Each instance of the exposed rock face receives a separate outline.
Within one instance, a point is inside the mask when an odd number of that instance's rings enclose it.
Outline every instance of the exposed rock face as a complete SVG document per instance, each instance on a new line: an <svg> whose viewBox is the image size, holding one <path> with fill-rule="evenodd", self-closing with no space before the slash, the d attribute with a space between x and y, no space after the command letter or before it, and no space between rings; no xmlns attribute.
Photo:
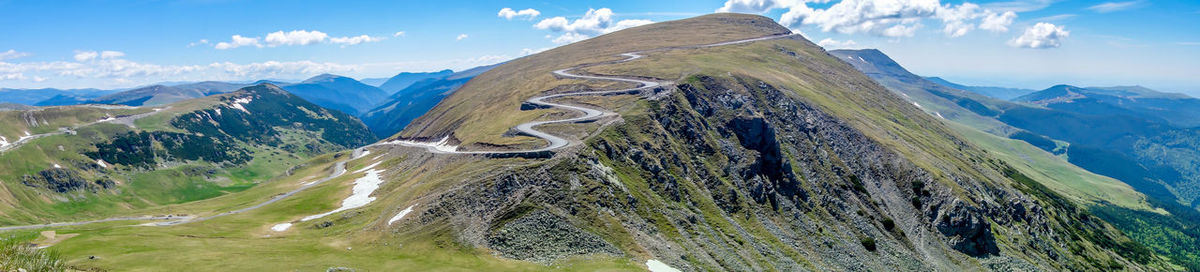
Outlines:
<svg viewBox="0 0 1200 272"><path fill-rule="evenodd" d="M514 220L493 231L487 238L488 247L497 250L505 257L546 263L569 256L601 253L613 255L621 255L620 251L598 236L580 229L572 225L564 218L556 216L544 210L538 210Z"/></svg>
<svg viewBox="0 0 1200 272"><path fill-rule="evenodd" d="M941 210L936 226L938 231L950 239L954 249L972 256L979 256L1000 253L992 233L990 224L981 214L977 208L971 207L960 201L954 201L950 208Z"/></svg>
<svg viewBox="0 0 1200 272"><path fill-rule="evenodd" d="M74 170L62 168L51 168L40 171L35 175L26 175L22 177L23 184L33 187L45 188L55 192L61 193L84 190L90 190L95 191L98 186L106 189L116 185L111 181L103 180L99 180L94 183L87 180L82 177Z"/></svg>
<svg viewBox="0 0 1200 272"><path fill-rule="evenodd" d="M447 222L456 227L462 242L492 249L504 257L548 263L568 256L593 254L632 255L648 254L682 270L928 270L991 269L1088 270L1100 267L1137 267L1135 263L1112 253L1122 245L1095 241L1124 239L1104 223L1091 220L1082 210L1046 189L1008 179L1020 174L973 151L959 154L985 174L949 171L943 179L840 119L773 86L750 78L721 79L698 77L658 100L651 101L649 114L625 116L625 123L612 126L585 146L544 163L488 174L444 193L419 216L420 223ZM971 149L958 140L960 150Z"/></svg>

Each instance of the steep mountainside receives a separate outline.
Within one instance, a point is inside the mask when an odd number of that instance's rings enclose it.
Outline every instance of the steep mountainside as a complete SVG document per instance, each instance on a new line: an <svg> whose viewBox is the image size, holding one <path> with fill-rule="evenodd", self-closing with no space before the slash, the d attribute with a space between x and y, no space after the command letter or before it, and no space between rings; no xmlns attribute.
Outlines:
<svg viewBox="0 0 1200 272"><path fill-rule="evenodd" d="M364 121L378 137L384 138L392 136L401 130L414 120L427 112L448 96L479 74L491 69L498 65L488 65L474 68L437 78L429 78L415 82L408 87L395 92L387 99L377 107L365 113L361 116Z"/></svg>
<svg viewBox="0 0 1200 272"><path fill-rule="evenodd" d="M271 85L256 85L233 93L180 102L155 108L141 107L71 106L0 112L0 118L8 120L0 130L0 139L13 139L0 149L0 159L8 163L0 167L0 224L44 222L52 220L96 218L164 205L188 202L244 190L285 171L287 167L319 154L365 145L376 140L359 121L350 116L314 105Z"/></svg>
<svg viewBox="0 0 1200 272"><path fill-rule="evenodd" d="M418 222L445 222L461 232L458 238L510 258L540 261L581 254L649 256L681 269L748 270L953 270L961 268L1087 270L1123 267L1138 270L1157 261L1147 250L1083 209L967 142L945 125L809 42L796 38L699 49L682 49L648 53L644 60L587 68L589 73L669 79L678 85L648 93L646 100L583 100L620 112L622 121L600 127L599 135L547 162L505 169L426 198ZM612 59L591 52L620 52L786 33L786 29L761 16L722 14L628 29L513 61L477 77L400 135L435 139L447 136L465 143L504 143L486 133L504 134L473 122L506 123L495 117L520 108L520 100L541 91L591 90L603 87L575 80L543 79L550 71L578 65L580 58L601 61ZM537 109L512 114L527 120L554 113ZM474 115L459 115L462 105L474 105ZM571 252L554 244L588 245ZM693 37L689 40L641 39L647 37ZM471 84L485 78L496 78L485 87ZM549 245L532 241L563 240ZM503 86L523 86L512 91ZM512 101L497 96L517 96Z"/></svg>
<svg viewBox="0 0 1200 272"><path fill-rule="evenodd" d="M912 81L913 75L873 73L869 75L878 82L914 101L922 97L919 92L940 93L963 108L959 112L974 107L989 111L976 111L976 118L958 118L948 115L947 119L978 129L994 128L996 121L1020 130L1005 134L992 129L989 133L1027 142L1031 145L1064 157L1073 165L1068 165L1055 158L1042 158L1045 154L1035 154L1002 142L989 135L973 133L966 128L959 129L971 140L997 153L1009 163L1028 170L1026 173L1046 173L1044 177L1032 176L1047 186L1069 196L1073 196L1135 238L1192 270L1200 269L1200 258L1194 254L1200 233L1194 230L1200 223L1200 214L1185 205L1195 206L1193 184L1197 176L1197 136L1197 131L1170 127L1167 121L1126 108L1128 104L1117 103L1107 104L1093 97L1123 95L1129 97L1182 99L1178 95L1158 93L1142 88L1123 88L1092 91L1088 88L1061 85L1014 99L1042 105L1034 105L959 95L943 86L932 86L922 81ZM875 50L833 52L865 72L879 70L867 67L876 64L844 57L860 52L882 54ZM1130 192L1128 187L1113 185L1114 180L1089 173L1070 174L1076 166L1127 183L1141 193ZM898 66L886 57L874 58L883 67Z"/></svg>
<svg viewBox="0 0 1200 272"><path fill-rule="evenodd" d="M351 78L327 74L322 74L296 84L280 85L285 90L323 107L338 110L351 115L356 116L369 110L387 96L384 91L376 87L364 84Z"/></svg>
<svg viewBox="0 0 1200 272"><path fill-rule="evenodd" d="M399 91L409 87L415 83L421 81L428 79L440 79L455 74L452 70L447 69L442 71L432 72L404 72L390 78L387 81L377 86L389 95L394 94Z"/></svg>
<svg viewBox="0 0 1200 272"><path fill-rule="evenodd" d="M925 79L930 81L950 88L968 91L1003 100L1010 100L1017 97L1035 92L1037 90L1014 88L979 86L969 86L953 83L939 77L926 77Z"/></svg>

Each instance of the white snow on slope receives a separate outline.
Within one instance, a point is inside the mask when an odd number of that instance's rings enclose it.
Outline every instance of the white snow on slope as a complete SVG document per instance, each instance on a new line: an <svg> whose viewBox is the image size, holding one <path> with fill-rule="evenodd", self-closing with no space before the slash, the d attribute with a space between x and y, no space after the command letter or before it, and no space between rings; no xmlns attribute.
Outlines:
<svg viewBox="0 0 1200 272"><path fill-rule="evenodd" d="M11 145L10 144L5 137L1 136L0 137L0 147L5 147L9 145Z"/></svg>
<svg viewBox="0 0 1200 272"><path fill-rule="evenodd" d="M680 272L681 270L672 267L662 262L657 260L651 259L646 262L647 268L648 266L649 271L654 272Z"/></svg>
<svg viewBox="0 0 1200 272"><path fill-rule="evenodd" d="M448 135L437 142L421 142L405 140L397 140L390 143L397 144L406 146L417 147L423 147L427 148L431 150L442 152L453 152L457 151L458 146L450 145L448 143Z"/></svg>
<svg viewBox="0 0 1200 272"><path fill-rule="evenodd" d="M376 199L370 196L379 186L383 181L380 175L383 171L372 169L377 163L354 173L366 171L366 175L355 180L351 195L343 201L341 207L332 211L303 218L301 221L308 221L321 218L335 213L365 206Z"/></svg>
<svg viewBox="0 0 1200 272"><path fill-rule="evenodd" d="M409 213L412 212L413 208L418 204L412 204L414 205L408 207L405 209L401 211L395 216L390 219L389 218L388 224L389 226L393 223L401 219Z"/></svg>
<svg viewBox="0 0 1200 272"><path fill-rule="evenodd" d="M101 159L98 159L96 162L96 164L104 168L109 168L109 165Z"/></svg>
<svg viewBox="0 0 1200 272"><path fill-rule="evenodd" d="M63 168L58 164L53 164L53 167L56 168Z"/></svg>
<svg viewBox="0 0 1200 272"><path fill-rule="evenodd" d="M271 227L272 230L278 232L286 231L288 229L292 226L292 223L280 223L282 224L273 225L275 226Z"/></svg>
<svg viewBox="0 0 1200 272"><path fill-rule="evenodd" d="M251 102L253 98L247 97L242 97L244 98L239 98L234 100L232 104L230 104L230 107L249 113L249 112L243 105Z"/></svg>

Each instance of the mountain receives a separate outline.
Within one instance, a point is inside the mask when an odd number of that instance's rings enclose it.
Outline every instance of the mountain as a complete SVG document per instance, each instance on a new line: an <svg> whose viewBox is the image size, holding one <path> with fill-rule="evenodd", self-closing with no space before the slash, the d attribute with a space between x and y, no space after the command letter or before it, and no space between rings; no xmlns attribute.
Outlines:
<svg viewBox="0 0 1200 272"><path fill-rule="evenodd" d="M390 95L394 94L398 91L405 89L417 82L428 79L436 79L450 76L455 73L451 70L448 69L436 72L420 72L416 73L408 72L404 72L390 78L383 83L377 86Z"/></svg>
<svg viewBox="0 0 1200 272"><path fill-rule="evenodd" d="M1186 99L1178 95L1158 93L1142 88L1120 91L1127 88L1110 88L1097 91L1066 85L1060 85L1015 98L1019 103L987 98L922 80L914 80L915 75L900 73L873 73L876 65L897 71L895 62L883 57L866 58L848 57L857 54L879 55L877 50L861 51L835 51L831 52L869 75L879 83L921 105L932 114L948 111L973 114L940 115L951 121L998 136L1024 141L1030 145L1066 158L1070 165L1064 165L1061 160L1043 159L1031 152L1017 152L1022 148L1011 145L998 145L995 136L959 129L976 144L993 147L989 151L998 153L1010 163L1025 167L1031 173L1047 173L1042 183L1065 195L1079 197L1093 211L1133 237L1191 270L1200 269L1200 260L1191 253L1200 249L1194 242L1200 240L1200 213L1193 209L1200 206L1193 189L1200 172L1197 166L1200 131L1173 126L1163 118L1133 110L1129 105L1144 99ZM1139 192L1132 195L1127 186L1104 181L1110 177L1128 185ZM1063 176L1076 166L1091 172ZM1125 95L1126 100L1099 97L1112 95ZM925 93L931 93L946 99L926 99ZM1182 109L1174 115L1187 116L1187 109ZM1169 117L1171 110L1159 108ZM1089 177L1096 174L1107 176L1103 178ZM997 129L997 123L1009 129ZM1110 104L1102 101L1121 101Z"/></svg>
<svg viewBox="0 0 1200 272"><path fill-rule="evenodd" d="M208 199L122 213L118 216L181 214L193 219L114 221L83 225L37 226L17 232L25 237L40 235L43 228L61 231L65 238L36 240L37 245L52 244L77 270L418 270L582 270L783 271L1157 271L1177 268L1095 215L1078 201L1048 188L1021 168L974 144L950 125L873 80L770 18L754 15L721 13L628 28L509 61L475 76L394 137L365 147L310 157L295 166L267 165L256 168L277 170L264 184ZM352 117L290 103L264 109L254 105L267 97L230 96L224 99L177 103L178 109L213 102L223 111L184 112L176 129L198 132L189 137L255 136L247 139L319 139L306 125L313 122L348 122ZM143 155L148 141L168 166L179 160L169 151L176 141L161 137L141 137L112 141L97 136L104 144L95 151L132 150L113 154ZM275 111L296 113L277 123L246 126L209 119L242 109L257 115ZM143 179L141 186L203 176L207 169ZM570 143L562 148L540 150L550 138ZM236 151L199 152L217 159ZM78 204L62 210L92 211L88 205ZM261 137L267 128L277 130L279 137ZM638 90L633 82L647 82L651 87ZM128 156L146 163L146 156Z"/></svg>
<svg viewBox="0 0 1200 272"><path fill-rule="evenodd" d="M476 76L499 65L493 65L477 67L438 78L428 78L420 80L401 90L395 92L379 106L363 114L362 119L378 137L384 138L389 137L400 131L411 122L427 112L446 97Z"/></svg>
<svg viewBox="0 0 1200 272"><path fill-rule="evenodd" d="M378 87L391 78L364 78L360 79L357 79L364 84L372 86Z"/></svg>
<svg viewBox="0 0 1200 272"><path fill-rule="evenodd" d="M8 89L0 88L0 102L14 103L28 105L35 105L42 101L54 98L60 96L89 98L98 97L107 94L117 92L117 90L83 89L71 89L67 90L50 88L36 89Z"/></svg>
<svg viewBox="0 0 1200 272"><path fill-rule="evenodd" d="M1168 123L1173 126L1185 128L1200 127L1200 99L1193 98L1182 94L1165 93L1138 86L1098 87L1090 87L1084 88L1067 85L1058 85L1050 88L1013 99L1013 101L1025 102L1056 109L1067 111L1091 114L1119 112L1126 115L1136 115L1149 120L1160 120Z"/></svg>
<svg viewBox="0 0 1200 272"><path fill-rule="evenodd" d="M338 110L356 116L371 109L375 105L387 97L386 93L379 88L363 84L351 78L328 74L323 74L311 78L299 83L280 86L285 90L323 107Z"/></svg>
<svg viewBox="0 0 1200 272"><path fill-rule="evenodd" d="M1003 100L1009 100L1024 95L1035 92L1034 90L1015 88L994 87L982 86L969 86L953 83L939 77L925 77L926 80L954 89L969 91L995 98Z"/></svg>
<svg viewBox="0 0 1200 272"><path fill-rule="evenodd" d="M618 120L572 126L546 125L548 130L578 137L579 147L558 152L547 162L520 167L507 166L490 171L487 178L449 178L469 160L446 166L446 191L420 199L423 214L404 226L441 229L439 221L460 232L454 236L507 257L533 261L547 260L540 252L563 252L559 244L588 244L587 253L639 252L683 270L801 270L953 270L963 267L1042 267L1047 270L1098 269L1109 266L1138 267L1155 262L1153 255L1100 220L1080 220L1084 209L967 142L946 125L801 37L691 50L681 49L649 53L645 60L586 67L587 73L670 80L676 85L646 92L640 97L577 97L561 100L606 108L621 114ZM477 76L397 135L403 139L442 139L464 151L516 149L545 145L544 141L508 131L527 121L561 118L562 112L521 106L524 100L544 93L583 91L627 85L556 78L552 71L608 59L621 53L742 39L789 32L765 16L718 14L627 29L514 60ZM564 241L545 244L525 241ZM1062 245L1043 241L1071 241Z"/></svg>
<svg viewBox="0 0 1200 272"><path fill-rule="evenodd" d="M113 104L133 106L151 106L168 104L184 100L203 97L211 95L230 92L246 86L245 84L228 83L224 82L207 81L207 82L192 83L173 86L155 85L128 90L90 99L82 100L80 104L86 103L99 104ZM56 100L48 100L38 104L45 104L70 105L68 104L50 102Z"/></svg>
<svg viewBox="0 0 1200 272"><path fill-rule="evenodd" d="M286 172L288 168L322 154L365 145L376 140L361 122L349 115L319 107L272 85L255 85L230 93L194 99L156 107L131 107L88 105L52 107L0 112L0 117L6 125L0 128L0 158L6 162L0 169L0 201L0 226L25 223L101 218L117 214L212 198L246 190Z"/></svg>

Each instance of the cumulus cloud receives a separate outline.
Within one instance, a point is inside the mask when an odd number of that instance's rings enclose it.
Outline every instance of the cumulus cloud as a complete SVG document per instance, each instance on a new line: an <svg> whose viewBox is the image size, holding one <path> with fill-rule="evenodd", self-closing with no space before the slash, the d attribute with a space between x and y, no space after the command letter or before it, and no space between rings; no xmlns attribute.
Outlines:
<svg viewBox="0 0 1200 272"><path fill-rule="evenodd" d="M1100 13L1106 13L1124 10L1136 7L1136 6L1142 2L1140 1L1114 2L1108 2L1095 5L1088 7L1089 10Z"/></svg>
<svg viewBox="0 0 1200 272"><path fill-rule="evenodd" d="M406 32L404 31L398 31L393 34L393 37L401 37L406 35Z"/></svg>
<svg viewBox="0 0 1200 272"><path fill-rule="evenodd" d="M383 41L385 37L378 37L365 35L342 37L332 37L326 33L319 31L297 30L287 31L279 31L268 33L265 38L253 37L247 37L239 35L232 35L230 42L219 42L214 47L215 49L222 50L248 46L253 46L259 48L268 47L291 46L300 46L324 43L338 44L343 47L365 43ZM394 36L403 36L404 31L394 33ZM208 40L200 40L205 44Z"/></svg>
<svg viewBox="0 0 1200 272"><path fill-rule="evenodd" d="M511 20L515 17L525 17L526 20L531 20L540 15L540 12L534 9L530 8L518 11L506 7L502 9L498 12L498 16L506 19Z"/></svg>
<svg viewBox="0 0 1200 272"><path fill-rule="evenodd" d="M359 35L361 36L349 37L338 37L330 38L329 42L336 44L340 44L344 47L350 45L357 45L363 43L383 41L385 39L382 37L372 37L368 35Z"/></svg>
<svg viewBox="0 0 1200 272"><path fill-rule="evenodd" d="M535 24L534 28L564 33L551 41L560 44L571 43L589 38L594 36L608 33L624 29L653 23L654 21L638 19L632 19L616 21L612 19L613 13L611 9L605 8L598 9L589 9L582 18L571 21L562 16L545 19Z"/></svg>
<svg viewBox="0 0 1200 272"><path fill-rule="evenodd" d="M227 42L220 42L215 45L214 48L219 50L223 50L236 48L246 46L254 46L259 48L263 47L259 40L259 38L255 37L254 38L239 36L241 35L231 35L231 41Z"/></svg>
<svg viewBox="0 0 1200 272"><path fill-rule="evenodd" d="M968 2L956 5L952 4L943 4L938 0L844 0L833 3L822 9L810 7L808 3L825 3L829 0L727 0L716 12L765 13L775 9L785 10L778 21L791 29L798 29L802 26L814 26L825 32L836 32L846 34L865 33L888 37L911 37L923 26L922 21L928 19L940 20L942 24L942 32L949 37L960 37L977 28L1003 32L1016 16L1015 12L1000 12Z"/></svg>
<svg viewBox="0 0 1200 272"><path fill-rule="evenodd" d="M228 62L217 62L199 65L165 65L137 62L124 59L125 53L116 51L76 51L73 57L74 61L29 62L13 63L0 61L0 80L30 80L34 82L40 82L56 79L71 81L82 79L102 79L106 81L118 83L125 82L150 82L168 80L238 80L277 77L302 77L325 73L344 73L358 70L360 66L306 61L292 61L288 62L272 61L240 64Z"/></svg>
<svg viewBox="0 0 1200 272"><path fill-rule="evenodd" d="M455 39L456 41L460 41L468 38L470 36L467 34L459 34Z"/></svg>
<svg viewBox="0 0 1200 272"><path fill-rule="evenodd" d="M1013 20L1017 17L1016 13L1011 11L1007 11L1002 13L989 12L982 20L979 26L980 29L982 29L994 32L1008 32L1008 26L1012 24Z"/></svg>
<svg viewBox="0 0 1200 272"><path fill-rule="evenodd" d="M717 9L716 12L756 13L759 14L778 8L785 8L789 6L792 1L784 0L727 0L722 7Z"/></svg>
<svg viewBox="0 0 1200 272"><path fill-rule="evenodd" d="M857 45L856 41L850 40L840 41L829 38L826 38L816 43L820 46L827 49L840 49L849 48Z"/></svg>
<svg viewBox="0 0 1200 272"><path fill-rule="evenodd" d="M329 36L325 33L318 31L296 30L288 32L278 31L268 34L265 39L268 46L273 47L284 45L307 45L319 43L325 41Z"/></svg>
<svg viewBox="0 0 1200 272"><path fill-rule="evenodd" d="M76 51L73 57L76 61L80 62L84 62L89 61L96 59L99 55L99 53L95 51Z"/></svg>
<svg viewBox="0 0 1200 272"><path fill-rule="evenodd" d="M1063 26L1057 26L1050 23L1040 22L1035 25L1026 29L1022 35L1010 40L1009 44L1014 47L1040 49L1053 48L1061 47L1061 41L1069 36L1069 31L1066 31Z"/></svg>
<svg viewBox="0 0 1200 272"><path fill-rule="evenodd" d="M20 58L29 56L32 54L25 52L19 52L12 49L10 49L10 50L2 52L0 52L0 61L1 61Z"/></svg>

